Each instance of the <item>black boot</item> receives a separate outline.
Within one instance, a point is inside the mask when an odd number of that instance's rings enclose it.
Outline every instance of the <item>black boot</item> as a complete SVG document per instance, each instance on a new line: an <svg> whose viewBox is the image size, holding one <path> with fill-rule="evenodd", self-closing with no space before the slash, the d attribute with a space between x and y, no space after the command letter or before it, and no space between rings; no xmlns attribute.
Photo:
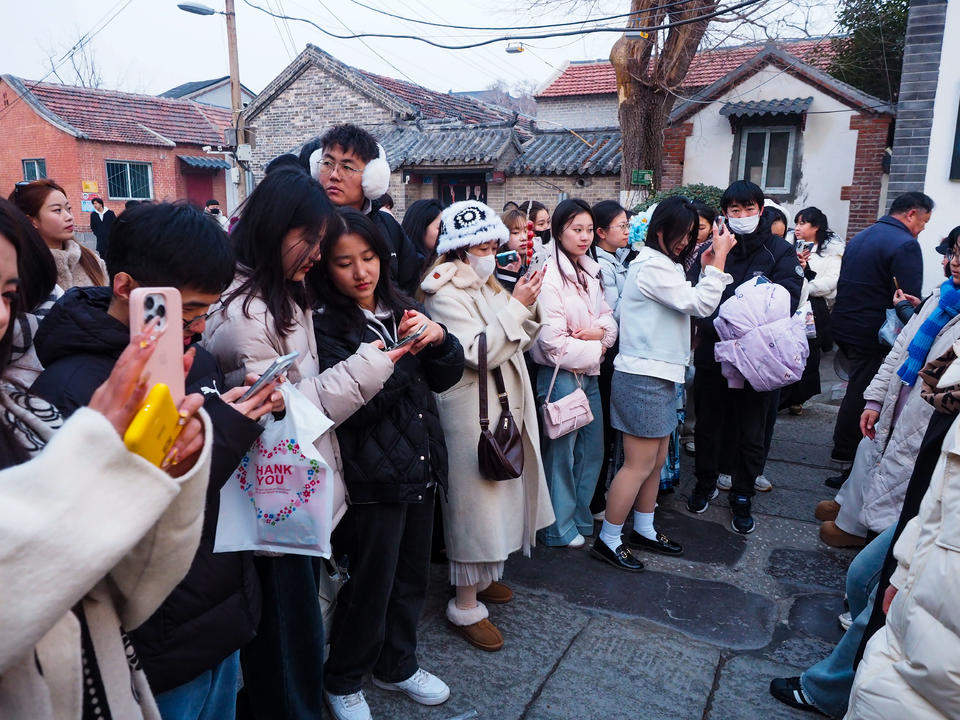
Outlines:
<svg viewBox="0 0 960 720"><path fill-rule="evenodd" d="M828 487L839 490L843 485L851 473L852 468L852 464L843 469L838 475L829 477L825 479L824 484Z"/></svg>

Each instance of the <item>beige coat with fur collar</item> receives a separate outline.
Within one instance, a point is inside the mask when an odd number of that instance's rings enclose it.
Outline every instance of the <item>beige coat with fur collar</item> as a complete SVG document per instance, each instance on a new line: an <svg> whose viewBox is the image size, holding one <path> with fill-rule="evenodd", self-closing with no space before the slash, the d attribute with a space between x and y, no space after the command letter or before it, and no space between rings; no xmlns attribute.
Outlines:
<svg viewBox="0 0 960 720"><path fill-rule="evenodd" d="M62 250L51 250L55 261L57 272L57 285L65 292L74 287L89 287L97 284L88 276L81 263L81 248L77 241L70 239ZM91 251L99 264L103 276L107 279L107 270L104 262L95 251Z"/></svg>
<svg viewBox="0 0 960 720"><path fill-rule="evenodd" d="M443 507L447 557L461 563L505 561L510 553L523 549L526 554L535 543L535 532L553 523L554 517L541 462L536 404L523 353L535 339L540 327L537 308L526 308L504 290L497 291L490 283L483 284L467 263L456 261L437 265L422 283L428 314L459 339L464 349L466 367L460 383L437 397L449 455L449 493ZM479 473L477 450L479 435L479 381L488 383L488 415L494 423L502 411L490 369L501 368L513 418L523 432L524 472L519 479L498 482L483 478ZM486 330L488 369L487 378L478 377L478 333Z"/></svg>

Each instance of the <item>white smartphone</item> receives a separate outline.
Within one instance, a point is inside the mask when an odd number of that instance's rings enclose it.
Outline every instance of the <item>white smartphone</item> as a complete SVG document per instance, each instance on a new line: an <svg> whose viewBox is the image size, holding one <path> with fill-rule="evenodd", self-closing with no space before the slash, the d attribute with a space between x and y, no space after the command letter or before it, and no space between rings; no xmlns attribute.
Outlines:
<svg viewBox="0 0 960 720"><path fill-rule="evenodd" d="M277 358L274 362L259 378L240 399L240 402L245 401L257 394L262 388L287 370L299 356L299 352L295 351L291 353Z"/></svg>
<svg viewBox="0 0 960 720"><path fill-rule="evenodd" d="M415 331L409 335L401 339L396 343L384 349L390 351L403 347L423 335L427 328L427 324L423 324Z"/></svg>
<svg viewBox="0 0 960 720"><path fill-rule="evenodd" d="M548 255L545 253L539 253L534 255L533 259L528 267L526 274L531 275L535 272L542 271L548 259Z"/></svg>

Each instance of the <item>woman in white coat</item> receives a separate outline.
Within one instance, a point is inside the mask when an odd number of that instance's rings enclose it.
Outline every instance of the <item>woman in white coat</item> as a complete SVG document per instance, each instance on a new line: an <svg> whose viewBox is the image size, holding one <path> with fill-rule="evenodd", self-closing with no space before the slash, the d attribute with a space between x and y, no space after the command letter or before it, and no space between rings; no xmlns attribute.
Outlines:
<svg viewBox="0 0 960 720"><path fill-rule="evenodd" d="M473 200L452 204L443 212L438 246L439 262L428 273L421 286L427 313L461 341L467 365L460 383L438 396L440 417L444 429L449 458L449 491L442 505L451 584L456 587L456 596L447 604L447 618L472 645L488 651L500 650L504 642L499 630L489 621L486 603L506 603L513 594L501 580L507 556L521 549L527 556L536 540L536 532L554 521L539 451L538 421L532 386L522 354L539 332L537 300L542 278L538 271L521 277L509 295L494 278L496 249L509 232L492 208ZM523 471L517 479L497 481L482 476L478 461L480 383L487 385L487 416L495 423L502 412L493 371L500 371L512 416L522 436ZM486 377L479 376L479 334L486 334Z"/></svg>

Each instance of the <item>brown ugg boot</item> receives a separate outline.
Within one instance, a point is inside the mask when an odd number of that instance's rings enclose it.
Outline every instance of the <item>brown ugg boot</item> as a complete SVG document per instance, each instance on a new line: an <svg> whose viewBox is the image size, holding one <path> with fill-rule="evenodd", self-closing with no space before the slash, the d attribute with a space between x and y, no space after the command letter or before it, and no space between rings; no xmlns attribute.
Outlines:
<svg viewBox="0 0 960 720"><path fill-rule="evenodd" d="M500 650L503 645L503 638L499 630L488 619L488 611L484 604L478 602L477 608L463 609L457 607L455 598L451 598L447 604L446 615L448 620L451 624L470 644L484 651L493 652Z"/></svg>
<svg viewBox="0 0 960 720"><path fill-rule="evenodd" d="M497 581L493 581L484 590L477 592L477 599L483 603L496 604L504 604L510 602L513 598L513 592L509 587L502 583Z"/></svg>
<svg viewBox="0 0 960 720"><path fill-rule="evenodd" d="M818 503L815 510L815 518L821 522L830 521L835 521L840 511L840 505L834 500L825 500Z"/></svg>
<svg viewBox="0 0 960 720"><path fill-rule="evenodd" d="M846 532L839 528L834 521L826 521L821 524L819 533L822 541L829 546L837 548L853 548L864 547L866 544L866 539Z"/></svg>

